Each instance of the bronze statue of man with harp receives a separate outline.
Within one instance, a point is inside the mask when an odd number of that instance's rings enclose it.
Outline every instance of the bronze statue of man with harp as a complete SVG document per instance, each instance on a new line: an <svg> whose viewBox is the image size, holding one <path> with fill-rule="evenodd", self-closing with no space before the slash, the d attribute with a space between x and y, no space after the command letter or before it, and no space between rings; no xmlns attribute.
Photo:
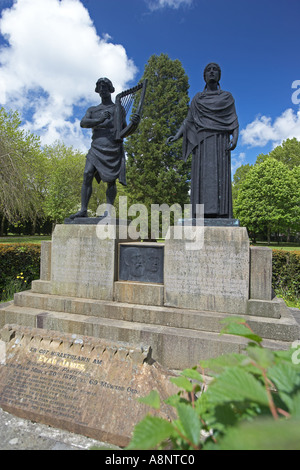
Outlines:
<svg viewBox="0 0 300 470"><path fill-rule="evenodd" d="M129 136L136 130L139 125L146 87L146 81L136 86L117 95L115 104L111 99L111 95L115 90L111 81L107 78L101 78L97 81L95 92L100 94L101 102L98 106L93 106L88 109L80 124L82 128L90 128L93 130L91 147L86 157L86 162L81 193L81 208L79 212L70 216L70 219L74 219L88 216L88 205L92 192L92 185L94 176L99 184L102 181L107 183L106 200L108 208L113 205L117 193L116 182L117 178L121 184L126 185L125 156L123 145L123 139ZM141 89L140 102L135 113L131 116L129 124L126 123L126 115L133 100L133 96Z"/></svg>

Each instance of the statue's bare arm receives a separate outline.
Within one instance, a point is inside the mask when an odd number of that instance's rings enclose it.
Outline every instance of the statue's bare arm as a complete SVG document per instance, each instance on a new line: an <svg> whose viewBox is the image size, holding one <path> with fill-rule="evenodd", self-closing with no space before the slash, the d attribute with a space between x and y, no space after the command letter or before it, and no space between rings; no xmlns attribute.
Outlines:
<svg viewBox="0 0 300 470"><path fill-rule="evenodd" d="M111 118L111 113L108 111L102 111L101 113L97 113L96 118L95 116L95 112L93 108L89 108L80 123L81 128L94 128L104 123L106 120Z"/></svg>

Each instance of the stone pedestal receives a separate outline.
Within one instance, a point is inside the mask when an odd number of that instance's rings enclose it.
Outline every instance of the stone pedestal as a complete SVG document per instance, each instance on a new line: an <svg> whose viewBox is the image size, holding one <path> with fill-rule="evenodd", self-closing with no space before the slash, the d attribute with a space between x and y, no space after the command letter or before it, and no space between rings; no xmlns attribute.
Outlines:
<svg viewBox="0 0 300 470"><path fill-rule="evenodd" d="M7 324L14 324L123 342L133 345L148 344L153 352L153 359L169 369L182 369L195 366L199 360L234 352L239 353L243 351L247 340L235 336L219 334L223 327L222 320L231 315L243 317L254 332L263 338L263 345L272 349L289 349L293 341L300 339L299 325L294 317L293 309L287 308L283 300L273 297L271 287L272 261L271 250L250 247L246 229L238 226L171 227L164 244L153 244L137 242L126 243L122 229L122 239L114 238L105 237L96 224L70 224L56 226L51 242L42 243L41 264L41 279L33 282L31 291L22 292L15 295L14 303L0 309L0 328ZM122 261L126 263L125 274L119 265ZM163 263L163 278L159 273Z"/></svg>
<svg viewBox="0 0 300 470"><path fill-rule="evenodd" d="M94 299L109 300L113 300L114 290L114 282L116 279L117 253L118 239L103 239L99 238L96 225L57 225L54 231L52 241L51 270L51 294Z"/></svg>
<svg viewBox="0 0 300 470"><path fill-rule="evenodd" d="M165 263L164 274L165 296L165 305L182 308L238 314L245 314L249 295L249 241L246 229L238 227L210 227L191 227L195 232L195 242L191 241L191 237L183 230L183 237L178 240L174 229L170 229L170 237L165 242ZM196 242L197 238L200 242L198 248Z"/></svg>

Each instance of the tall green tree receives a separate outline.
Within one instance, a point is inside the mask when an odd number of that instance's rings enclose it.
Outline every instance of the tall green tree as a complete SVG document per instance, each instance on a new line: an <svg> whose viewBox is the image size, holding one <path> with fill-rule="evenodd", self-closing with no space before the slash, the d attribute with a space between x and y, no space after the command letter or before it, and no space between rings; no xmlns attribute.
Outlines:
<svg viewBox="0 0 300 470"><path fill-rule="evenodd" d="M252 167L254 165L246 164L237 168L233 177L232 184L232 192L233 206L237 198L240 187L241 188L242 184L246 177L249 171Z"/></svg>
<svg viewBox="0 0 300 470"><path fill-rule="evenodd" d="M43 168L44 162L44 157L41 150L39 138L28 132L21 129L21 121L18 112L7 112L4 108L0 108L0 213L2 220L6 219L12 224L22 221L30 220L35 221L37 216L41 216L42 208L41 186L42 184L41 172L39 169Z"/></svg>
<svg viewBox="0 0 300 470"><path fill-rule="evenodd" d="M235 205L235 214L240 220L242 225L246 226L251 233L265 232L269 243L272 232L279 233L279 232L288 234L291 229L297 230L299 227L300 209L299 204L299 186L297 182L295 170L291 170L283 163L278 161L273 158L267 158L262 163L254 165L245 178L239 191Z"/></svg>
<svg viewBox="0 0 300 470"><path fill-rule="evenodd" d="M47 179L44 202L44 210L45 216L49 219L54 223L62 223L65 218L79 209L81 201L81 189L85 164L86 161L85 154L71 147L67 147L64 143L57 141L51 145L44 147L43 151L47 159L46 169ZM96 214L98 206L106 201L105 193L106 189L103 183L98 185L94 179L93 186L93 191L89 206L89 213L93 216Z"/></svg>
<svg viewBox="0 0 300 470"><path fill-rule="evenodd" d="M166 144L167 137L175 133L187 115L189 99L188 94L188 78L179 60L172 60L165 54L151 56L145 67L144 74L141 80L148 79L148 85L144 104L142 120L137 130L125 143L125 149L127 156L127 181L128 185L126 193L130 203L144 203L150 212L151 204L165 204L171 205L177 203L181 205L190 201L188 196L190 173L190 163L184 163L182 159L181 141L170 146Z"/></svg>
<svg viewBox="0 0 300 470"><path fill-rule="evenodd" d="M295 167L300 165L300 142L295 138L285 140L281 145L274 148L270 153L266 155L261 153L257 158L257 163L260 163L266 159L270 157L275 159L287 165L291 169Z"/></svg>

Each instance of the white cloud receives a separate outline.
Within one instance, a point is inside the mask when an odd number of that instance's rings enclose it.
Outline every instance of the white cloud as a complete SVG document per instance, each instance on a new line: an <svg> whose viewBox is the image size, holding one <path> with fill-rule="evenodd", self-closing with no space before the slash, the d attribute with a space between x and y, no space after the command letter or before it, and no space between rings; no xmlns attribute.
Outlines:
<svg viewBox="0 0 300 470"><path fill-rule="evenodd" d="M235 172L241 165L245 164L246 160L246 154L243 152L241 152L237 155L234 153L231 154L231 170L233 176Z"/></svg>
<svg viewBox="0 0 300 470"><path fill-rule="evenodd" d="M148 0L148 3L150 10L154 11L165 7L170 7L176 9L177 9L182 6L189 6L192 4L193 0Z"/></svg>
<svg viewBox="0 0 300 470"><path fill-rule="evenodd" d="M63 137L66 145L82 146L83 135L77 120L73 120L74 106L79 105L83 108L98 102L98 98L94 91L97 79L106 75L113 83L117 92L127 87L128 83L134 78L137 70L132 60L128 59L125 49L122 45L112 43L109 34L99 37L87 10L79 0L16 0L12 8L4 10L0 22L0 30L8 45L0 49L0 103L6 107L19 110L24 115L30 109L33 117L26 123L25 127L40 134L44 143L51 143L54 139Z"/></svg>
<svg viewBox="0 0 300 470"><path fill-rule="evenodd" d="M266 116L259 116L252 122L246 126L246 128L241 131L242 143L253 147L266 146L270 141L274 147L281 144L283 140L295 137L300 141L300 109L296 112L292 109L286 109L279 118L278 116L273 123L271 118Z"/></svg>

